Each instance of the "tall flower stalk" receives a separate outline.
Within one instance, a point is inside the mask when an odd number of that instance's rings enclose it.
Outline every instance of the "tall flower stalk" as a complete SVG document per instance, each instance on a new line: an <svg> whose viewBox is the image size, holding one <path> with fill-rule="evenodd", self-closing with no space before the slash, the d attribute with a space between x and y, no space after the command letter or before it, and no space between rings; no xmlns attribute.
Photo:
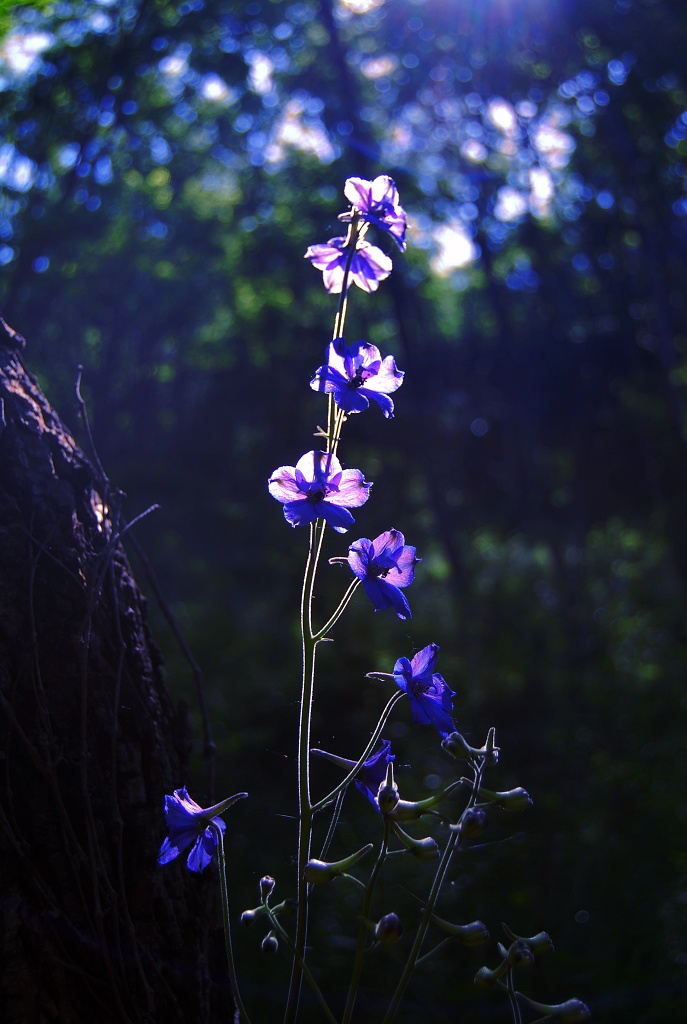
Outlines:
<svg viewBox="0 0 687 1024"><path fill-rule="evenodd" d="M329 1024L353 1024L371 931L373 946L392 945L403 936L403 924L394 909L375 922L373 909L383 873L396 855L410 856L434 870L416 930L382 1024L392 1024L417 967L450 942L473 944L486 941L489 934L481 921L455 925L435 913L454 855L488 826L487 806L519 811L531 802L521 787L500 793L482 787L483 772L499 762L492 728L483 747L474 748L455 730L453 690L435 669L440 647L433 642L397 659L391 671L370 671L366 677L395 687L357 759L310 747L318 646L326 640L360 588L376 613L390 610L404 623L413 617L405 591L413 583L420 558L400 530L390 527L373 539L361 537L349 544L347 555L332 556L328 563L353 573L334 611L314 622L314 597L327 529L345 535L355 523L355 513L369 500L372 485L360 470L345 467L338 458L342 431L347 418L377 405L386 419L394 417L394 397L404 378L391 355L383 356L377 347L365 341L346 343L345 329L351 285L372 294L393 270L390 257L366 238L370 228L392 239L402 253L406 247L406 220L393 179L383 174L373 180L349 177L343 189L351 207L338 217L347 227L346 234L309 247L305 255L322 274L326 290L339 296L331 341L309 387L327 397L327 428L316 432L322 446L275 470L268 482L269 493L282 504L284 518L291 527L308 526L308 543L300 598L301 676L297 755L298 825L295 898L271 904L276 879L266 875L260 882L261 904L241 914L244 925L262 920L270 929L260 945L264 953L277 953L281 942L291 953L291 975L285 1003L284 1024L297 1024L304 980ZM165 807L170 833L159 852L161 865L176 859L188 849L186 864L194 872L202 871L218 858L228 969L235 1000L234 1022L249 1024L248 1013L240 994L232 947L222 812L246 794L239 794L205 810L191 799L185 787L166 798ZM312 889L332 882L352 884L362 890L360 921L345 1004L338 1018L309 959L309 923ZM382 732L400 702L406 703L417 728L428 728L450 758L467 764L472 778L458 778L433 795L416 801L402 798L394 778L395 755ZM522 940L506 929L511 946L496 969L481 968L475 982L506 990L516 1024L521 1024L521 1005L549 1010L551 1019L583 1021L588 1011L577 999L549 1006L524 997L515 987L514 970L551 946L538 936ZM336 831L346 791L351 783L362 793L380 839L333 861L325 860ZM325 796L312 800L311 756L328 759L342 770L343 778ZM319 855L313 857L313 820L326 810L330 812L329 828ZM413 836L412 827L425 819L434 824L444 849L433 835ZM436 926L447 934L436 947L423 953L429 929ZM376 844L377 854L366 882L358 878ZM463 810L444 809L444 804L462 796Z"/></svg>

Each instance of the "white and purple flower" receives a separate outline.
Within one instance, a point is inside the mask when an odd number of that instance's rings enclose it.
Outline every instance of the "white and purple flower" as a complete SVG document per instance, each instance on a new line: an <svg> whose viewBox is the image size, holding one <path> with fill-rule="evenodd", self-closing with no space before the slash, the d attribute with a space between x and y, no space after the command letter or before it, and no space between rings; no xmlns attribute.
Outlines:
<svg viewBox="0 0 687 1024"><path fill-rule="evenodd" d="M323 272L323 283L328 293L339 294L342 290L349 254L346 237L341 236L330 239L327 243L312 244L305 253L305 258L309 258L315 268ZM367 292L373 292L377 290L380 281L388 277L392 269L392 260L380 249L361 238L358 243L351 259L348 277L361 289Z"/></svg>
<svg viewBox="0 0 687 1024"><path fill-rule="evenodd" d="M416 548L405 544L404 534L392 528L373 540L362 538L349 547L348 562L352 572L361 580L364 590L377 611L392 607L400 619L412 618L409 603L400 588L405 588L413 582L415 566L420 560L416 556Z"/></svg>
<svg viewBox="0 0 687 1024"><path fill-rule="evenodd" d="M293 526L307 524L321 518L331 525L336 532L343 533L355 522L348 508L361 506L367 501L372 484L365 481L361 472L354 469L343 470L339 461L333 454L322 451L310 451L300 458L295 466L282 466L273 473L268 484L270 494L284 505L284 517Z"/></svg>
<svg viewBox="0 0 687 1024"><path fill-rule="evenodd" d="M455 725L451 716L454 694L441 675L433 672L439 648L436 644L430 644L417 653L410 662L407 658L399 658L394 667L394 678L396 685L407 693L410 703L411 711L416 722L434 725L442 736L446 736L455 731Z"/></svg>
<svg viewBox="0 0 687 1024"><path fill-rule="evenodd" d="M397 369L394 358L390 355L382 359L379 348L361 340L348 347L342 337L330 343L327 349L327 363L319 368L310 384L313 390L333 394L336 404L348 414L357 413L369 408L369 398L378 404L387 418L393 417L394 402L388 396L399 388L403 382L404 372Z"/></svg>
<svg viewBox="0 0 687 1024"><path fill-rule="evenodd" d="M405 212L399 203L399 194L393 179L387 175L380 175L371 181L357 177L348 178L345 183L344 194L354 208L353 215L357 212L366 221L384 230L390 234L402 252L406 249L405 235L407 224ZM340 219L350 219L352 214L344 214Z"/></svg>

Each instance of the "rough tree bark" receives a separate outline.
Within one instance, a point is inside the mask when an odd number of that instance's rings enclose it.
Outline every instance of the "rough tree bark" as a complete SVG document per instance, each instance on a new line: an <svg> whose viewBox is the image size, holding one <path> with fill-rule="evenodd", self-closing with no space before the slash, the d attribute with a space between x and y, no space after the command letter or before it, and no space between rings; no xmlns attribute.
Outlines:
<svg viewBox="0 0 687 1024"><path fill-rule="evenodd" d="M148 632L145 606L121 545L122 524L106 487L25 368L22 355L25 340L0 320L0 1017L8 1024L181 1021L197 1023L216 1018L213 1007L228 996L210 966L222 962L217 932L211 928L208 879L190 876L180 864L157 869L156 855L165 830L161 811L164 794L184 783L185 733L183 716L174 709L163 683L160 658Z"/></svg>

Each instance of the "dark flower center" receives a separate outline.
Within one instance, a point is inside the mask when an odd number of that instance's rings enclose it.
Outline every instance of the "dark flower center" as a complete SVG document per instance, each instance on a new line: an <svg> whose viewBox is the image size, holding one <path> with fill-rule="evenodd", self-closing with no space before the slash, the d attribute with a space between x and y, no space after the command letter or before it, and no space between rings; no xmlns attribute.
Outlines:
<svg viewBox="0 0 687 1024"><path fill-rule="evenodd" d="M307 497L307 501L312 504L316 504L325 499L325 490L321 487L314 490L309 491Z"/></svg>

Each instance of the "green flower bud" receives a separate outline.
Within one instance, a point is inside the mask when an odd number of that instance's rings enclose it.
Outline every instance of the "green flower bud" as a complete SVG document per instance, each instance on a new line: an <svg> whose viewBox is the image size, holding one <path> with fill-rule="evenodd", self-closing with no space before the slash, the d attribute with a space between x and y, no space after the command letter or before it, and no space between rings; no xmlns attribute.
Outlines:
<svg viewBox="0 0 687 1024"><path fill-rule="evenodd" d="M388 819L399 822L408 823L418 820L422 815L431 813L432 809L462 784L459 780L449 785L440 793L419 801L409 801L399 800L390 812L383 812Z"/></svg>
<svg viewBox="0 0 687 1024"><path fill-rule="evenodd" d="M258 907L244 911L241 915L241 923L245 926L250 926L260 917L266 914L267 910L265 906L263 905Z"/></svg>
<svg viewBox="0 0 687 1024"><path fill-rule="evenodd" d="M499 792L490 790L480 787L479 794L480 799L483 799L490 803L509 811L517 811L525 809L532 804L532 800L524 788L518 787L508 791Z"/></svg>
<svg viewBox="0 0 687 1024"><path fill-rule="evenodd" d="M503 922L504 932L511 941L521 941L526 943L535 955L542 955L549 952L553 952L554 946L547 932L542 931L531 937L525 937L517 935Z"/></svg>
<svg viewBox="0 0 687 1024"><path fill-rule="evenodd" d="M479 760L485 767L492 767L498 763L499 753L499 748L495 746L495 729L491 727L484 745L480 748L473 748L459 732L453 732L442 740L441 745L450 755L459 760L466 760L471 763Z"/></svg>
<svg viewBox="0 0 687 1024"><path fill-rule="evenodd" d="M399 802L399 791L394 779L393 762L389 761L387 767L385 781L380 785L377 796L377 802L381 813L385 815L392 811Z"/></svg>
<svg viewBox="0 0 687 1024"><path fill-rule="evenodd" d="M261 877L259 885L261 899L264 903L268 899L275 887L276 883L274 878L268 875Z"/></svg>
<svg viewBox="0 0 687 1024"><path fill-rule="evenodd" d="M519 998L534 1010L564 1024L579 1024L590 1019L591 1015L588 1007L581 1000L574 998L560 1004L544 1004L536 1001L519 993Z"/></svg>
<svg viewBox="0 0 687 1024"><path fill-rule="evenodd" d="M308 883L321 884L330 881L334 878L343 874L373 848L373 844L367 844L357 852L337 862L326 862L316 859L308 860L304 870L304 878Z"/></svg>
<svg viewBox="0 0 687 1024"><path fill-rule="evenodd" d="M479 969L474 979L474 983L477 987L486 988L490 988L494 987L498 984L499 980L508 970L508 965L505 960L498 967L492 970L484 966Z"/></svg>
<svg viewBox="0 0 687 1024"><path fill-rule="evenodd" d="M509 967L516 968L525 966L529 966L534 963L534 956L528 944L519 939L511 944L506 955L506 960Z"/></svg>
<svg viewBox="0 0 687 1024"><path fill-rule="evenodd" d="M279 942L273 929L263 938L261 945L261 951L264 953L268 953L275 954L278 950Z"/></svg>
<svg viewBox="0 0 687 1024"><path fill-rule="evenodd" d="M471 946L481 944L489 940L489 933L485 925L481 921L477 920L465 925L457 925L440 918L437 914L432 914L432 921L442 930L465 946Z"/></svg>
<svg viewBox="0 0 687 1024"><path fill-rule="evenodd" d="M439 848L434 838L428 837L418 840L415 839L402 830L397 823L392 822L393 831L413 856L422 861L433 861L439 858L440 854Z"/></svg>
<svg viewBox="0 0 687 1024"><path fill-rule="evenodd" d="M374 937L375 941L381 944L390 944L399 940L404 932L399 918L397 914L392 912L383 916L376 925L374 931Z"/></svg>
<svg viewBox="0 0 687 1024"><path fill-rule="evenodd" d="M460 832L461 836L468 839L474 839L481 835L488 828L489 820L487 812L482 808L477 808L473 807L464 812L457 826L451 826L455 831L456 827Z"/></svg>

